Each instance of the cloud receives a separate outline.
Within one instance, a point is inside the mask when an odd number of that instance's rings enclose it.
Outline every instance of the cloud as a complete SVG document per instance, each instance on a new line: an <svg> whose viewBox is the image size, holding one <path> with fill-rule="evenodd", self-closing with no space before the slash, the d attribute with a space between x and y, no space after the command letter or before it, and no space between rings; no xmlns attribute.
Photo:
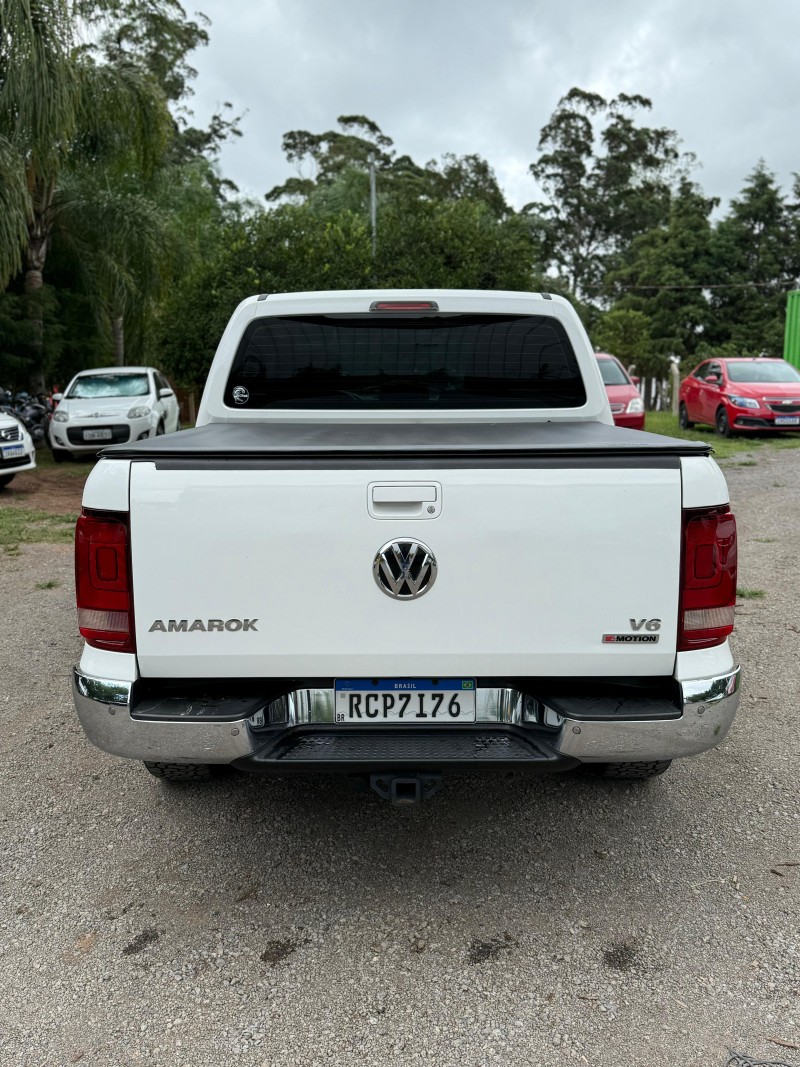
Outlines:
<svg viewBox="0 0 800 1067"><path fill-rule="evenodd" d="M609 97L621 92L644 94L654 100L649 122L673 128L703 165L696 175L708 194L728 199L737 193L750 170L763 157L785 187L800 164L795 135L798 125L796 41L800 38L800 7L775 0L764 0L757 8L730 0L653 0L647 5L627 0L604 6L588 1L464 0L457 5L434 0L409 0L403 5L377 5L371 0L351 0L337 4L316 0L272 0L254 5L208 0L202 7L212 20L210 46L192 59L199 72L192 106L201 122L225 99L244 111L243 137L223 150L222 169L247 193L258 197L292 173L281 152L281 136L287 129L330 129L339 114L362 113L377 121L401 151L422 162L449 152L479 152L493 165L510 200L519 207L537 192L526 168L536 155L539 132L563 94L576 85Z"/></svg>

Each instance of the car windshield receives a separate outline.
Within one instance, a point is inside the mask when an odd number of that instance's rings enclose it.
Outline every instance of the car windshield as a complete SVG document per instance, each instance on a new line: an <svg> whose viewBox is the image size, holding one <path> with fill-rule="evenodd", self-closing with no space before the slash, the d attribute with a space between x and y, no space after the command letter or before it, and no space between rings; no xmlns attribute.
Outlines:
<svg viewBox="0 0 800 1067"><path fill-rule="evenodd" d="M800 382L800 373L790 364L782 362L748 362L739 363L731 362L727 363L728 376L731 382L746 383L795 383Z"/></svg>
<svg viewBox="0 0 800 1067"><path fill-rule="evenodd" d="M82 398L91 399L144 396L150 393L147 374L104 374L82 376L77 379L67 395L68 399Z"/></svg>
<svg viewBox="0 0 800 1067"><path fill-rule="evenodd" d="M407 408L576 407L585 403L586 396L576 357L564 328L555 317L448 314L389 318L370 315L261 317L247 327L234 360L224 397L227 406L247 405L251 408Z"/></svg>
<svg viewBox="0 0 800 1067"><path fill-rule="evenodd" d="M625 372L620 365L615 360L605 359L598 359L598 363L603 381L605 385L625 385L630 384L629 380Z"/></svg>

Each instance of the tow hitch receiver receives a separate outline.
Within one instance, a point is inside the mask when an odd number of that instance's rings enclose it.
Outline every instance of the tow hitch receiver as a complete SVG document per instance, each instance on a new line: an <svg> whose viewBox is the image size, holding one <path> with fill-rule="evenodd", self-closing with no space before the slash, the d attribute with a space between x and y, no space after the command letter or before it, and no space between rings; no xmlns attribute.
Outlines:
<svg viewBox="0 0 800 1067"><path fill-rule="evenodd" d="M370 786L382 799L390 801L394 806L410 806L417 805L433 796L440 789L442 776L437 774L411 774L407 775L373 774L370 777Z"/></svg>

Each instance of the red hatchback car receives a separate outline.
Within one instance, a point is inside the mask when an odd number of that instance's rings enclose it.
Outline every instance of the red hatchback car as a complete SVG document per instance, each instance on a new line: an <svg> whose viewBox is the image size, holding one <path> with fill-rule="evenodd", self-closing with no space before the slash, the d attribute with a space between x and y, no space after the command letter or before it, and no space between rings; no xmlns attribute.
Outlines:
<svg viewBox="0 0 800 1067"><path fill-rule="evenodd" d="M616 357L605 353L595 353L609 400L615 425L623 426L632 429L643 430L645 421L644 403L636 384L639 379L633 380Z"/></svg>
<svg viewBox="0 0 800 1067"><path fill-rule="evenodd" d="M691 428L696 422L714 426L719 434L729 437L738 432L773 431L800 431L800 372L782 359L758 357L705 360L681 383L679 397L679 421L682 428Z"/></svg>

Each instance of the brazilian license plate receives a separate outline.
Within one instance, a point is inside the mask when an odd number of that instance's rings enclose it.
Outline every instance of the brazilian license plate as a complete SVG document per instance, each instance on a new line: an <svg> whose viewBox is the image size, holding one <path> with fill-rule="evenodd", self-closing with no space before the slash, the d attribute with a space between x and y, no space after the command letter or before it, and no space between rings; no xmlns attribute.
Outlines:
<svg viewBox="0 0 800 1067"><path fill-rule="evenodd" d="M2 446L1 454L3 459L8 459L24 457L25 453L24 443L18 443L20 444L6 445Z"/></svg>
<svg viewBox="0 0 800 1067"><path fill-rule="evenodd" d="M91 441L112 440L112 430L107 428L105 429L89 429L83 431L83 437L84 441Z"/></svg>
<svg viewBox="0 0 800 1067"><path fill-rule="evenodd" d="M774 425L796 426L800 426L800 416L776 416L774 420Z"/></svg>
<svg viewBox="0 0 800 1067"><path fill-rule="evenodd" d="M335 723L340 724L368 725L390 723L404 723L417 726L476 722L476 679L447 678L442 679L340 679L335 682Z"/></svg>

